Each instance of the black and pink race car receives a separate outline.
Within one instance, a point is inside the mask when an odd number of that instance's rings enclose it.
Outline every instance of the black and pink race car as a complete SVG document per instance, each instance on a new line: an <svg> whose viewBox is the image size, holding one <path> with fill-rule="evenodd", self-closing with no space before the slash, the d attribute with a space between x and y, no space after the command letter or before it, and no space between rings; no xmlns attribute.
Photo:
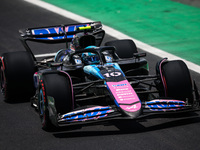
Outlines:
<svg viewBox="0 0 200 150"><path fill-rule="evenodd" d="M130 39L112 41L106 42L104 46L100 46L105 34L101 22L89 22L89 23L61 25L35 28L29 28L25 30L20 30L22 42L27 51L10 52L2 54L0 58L1 70L1 89L6 102L14 102L25 99L31 99L31 105L38 110L42 123L43 129L50 129L55 127L91 124L98 123L116 119L139 119L154 114L161 113L165 114L192 111L199 111L199 94L195 82L191 79L189 71L185 63L180 60L169 61L165 58L159 61L156 65L156 75L149 75L148 63L145 58L146 54L138 52L135 43ZM52 56L37 60L26 41L46 43L50 44L59 43L66 43L66 48L59 51Z"/></svg>

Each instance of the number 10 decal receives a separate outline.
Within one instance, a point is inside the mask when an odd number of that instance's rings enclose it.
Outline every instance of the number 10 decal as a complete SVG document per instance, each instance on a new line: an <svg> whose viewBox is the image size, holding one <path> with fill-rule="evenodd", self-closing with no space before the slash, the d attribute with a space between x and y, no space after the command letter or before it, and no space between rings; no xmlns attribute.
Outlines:
<svg viewBox="0 0 200 150"><path fill-rule="evenodd" d="M108 73L102 74L108 78L112 77L116 77L121 75L121 72L110 72L112 73Z"/></svg>

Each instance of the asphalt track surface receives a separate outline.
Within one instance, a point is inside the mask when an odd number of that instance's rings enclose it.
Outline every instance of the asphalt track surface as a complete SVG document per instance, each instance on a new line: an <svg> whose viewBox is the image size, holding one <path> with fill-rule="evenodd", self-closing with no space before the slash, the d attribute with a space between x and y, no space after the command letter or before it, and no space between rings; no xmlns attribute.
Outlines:
<svg viewBox="0 0 200 150"><path fill-rule="evenodd" d="M200 150L200 112L177 115L172 115L160 118L150 118L135 122L133 121L121 121L117 122L117 126L113 124L106 126L101 125L85 127L81 129L76 130L49 132L44 131L41 129L41 125L39 117L35 110L31 107L29 102L11 104L3 101L2 95L0 95L0 150L14 150L33 149L42 150L46 149L50 150L61 149L137 149L152 150L159 149L166 150L170 149L177 150L186 150L190 149L195 150ZM25 50L18 39L18 29L29 27L34 27L67 23L74 23L74 21L69 20L60 16L39 8L21 0L9 1L5 0L1 0L0 11L0 54L11 51ZM153 74L155 69L155 64L160 58L147 54L147 59L150 63L150 73ZM41 47L36 45L35 47L35 54L46 53L50 51L50 49L45 49L41 52ZM191 72L192 77L197 81L197 84L200 88L200 81L198 81L200 75L193 72ZM112 37L106 36L104 42L114 39ZM58 49L54 49L54 53Z"/></svg>

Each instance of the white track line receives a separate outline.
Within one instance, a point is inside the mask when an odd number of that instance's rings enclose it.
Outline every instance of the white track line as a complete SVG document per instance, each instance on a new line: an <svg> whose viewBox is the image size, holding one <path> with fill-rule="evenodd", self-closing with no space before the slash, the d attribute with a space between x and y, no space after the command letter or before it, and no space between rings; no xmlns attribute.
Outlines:
<svg viewBox="0 0 200 150"><path fill-rule="evenodd" d="M182 60L186 63L189 69L194 71L198 73L200 73L200 66L186 60L171 54L166 52L162 50L151 46L147 44L135 39L120 32L112 28L105 25L103 25L103 29L105 30L107 34L117 39L131 39L136 43L137 47L145 51L157 56L162 57L160 58L166 57L170 60L178 60L176 59ZM87 22L94 22L94 21L81 16L75 14L71 12L65 10L61 8L57 7L53 5L40 0L23 0L28 2L43 8L60 15L64 17L68 18L77 22L82 22L80 23ZM34 56L39 57L46 56L46 55L50 56L54 54L55 56L55 53L49 53L51 54L36 55Z"/></svg>

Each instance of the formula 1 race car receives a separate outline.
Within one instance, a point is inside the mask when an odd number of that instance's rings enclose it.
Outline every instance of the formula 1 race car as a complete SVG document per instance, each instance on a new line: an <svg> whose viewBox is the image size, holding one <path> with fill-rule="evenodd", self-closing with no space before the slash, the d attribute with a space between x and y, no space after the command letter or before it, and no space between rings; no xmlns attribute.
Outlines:
<svg viewBox="0 0 200 150"><path fill-rule="evenodd" d="M149 75L148 63L145 57L147 53L139 53L133 40L117 40L106 42L104 46L100 46L106 32L102 28L101 22L89 22L90 23L60 25L37 28L29 28L25 30L20 30L21 40L27 51L21 51L5 53L0 57L1 63L1 87L5 100L11 102L24 99L31 99L31 104L38 110L42 123L43 129L50 129L54 127L90 124L102 122L114 119L137 119L153 113L165 113L193 111L199 110L199 94L195 81L191 80L189 71L185 63L180 60L169 61L165 58L159 61L156 65L156 75ZM46 43L52 44L57 43L67 43L66 49L59 50L53 57L49 56L38 61L26 41Z"/></svg>

